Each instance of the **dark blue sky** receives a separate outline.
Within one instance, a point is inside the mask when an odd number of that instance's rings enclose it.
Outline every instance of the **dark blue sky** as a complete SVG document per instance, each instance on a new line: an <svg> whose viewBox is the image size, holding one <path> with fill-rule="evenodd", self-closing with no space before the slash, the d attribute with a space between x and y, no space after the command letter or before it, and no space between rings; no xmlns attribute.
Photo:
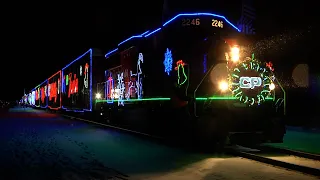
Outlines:
<svg viewBox="0 0 320 180"><path fill-rule="evenodd" d="M18 98L23 92L24 87L28 89L33 87L47 78L90 47L97 47L102 48L106 51L118 42L135 33L140 32L161 22L162 4L162 0L155 0L145 3L145 1L137 2L116 2L106 5L96 5L100 8L61 8L61 6L44 8L29 8L24 10L13 8L10 12L15 16L3 15L2 30L2 51L1 49L3 67L1 74L4 80L1 87L4 90L0 98ZM278 32L284 29L290 29L304 26L312 22L310 17L314 11L307 8L312 6L307 4L308 1L302 1L303 4L289 4L294 2L278 4L279 1L270 1L263 3L258 0L257 9L257 32L261 35L270 35ZM200 11L202 10L222 13L234 22L240 14L241 9L240 0L230 1L211 1L203 0L189 1L175 0L174 3L168 2L170 11L167 16L184 10L189 11Z"/></svg>

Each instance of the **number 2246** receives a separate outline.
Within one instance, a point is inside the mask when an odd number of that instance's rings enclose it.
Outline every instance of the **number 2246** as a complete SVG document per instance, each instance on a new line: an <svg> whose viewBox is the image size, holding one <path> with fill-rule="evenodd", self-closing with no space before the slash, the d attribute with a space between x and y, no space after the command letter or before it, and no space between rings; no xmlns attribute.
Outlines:
<svg viewBox="0 0 320 180"><path fill-rule="evenodd" d="M215 27L223 28L223 21L217 21L219 20L212 19L212 26Z"/></svg>

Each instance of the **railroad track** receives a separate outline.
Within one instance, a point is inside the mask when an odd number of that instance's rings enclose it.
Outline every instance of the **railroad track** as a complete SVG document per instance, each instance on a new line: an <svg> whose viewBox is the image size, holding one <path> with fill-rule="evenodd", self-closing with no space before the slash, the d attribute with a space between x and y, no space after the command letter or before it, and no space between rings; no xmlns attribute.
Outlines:
<svg viewBox="0 0 320 180"><path fill-rule="evenodd" d="M269 146L262 146L246 147L238 145L226 148L226 152L233 155L257 161L275 166L291 170L296 171L315 176L320 177L320 154L313 154L297 151L287 149L277 148Z"/></svg>
<svg viewBox="0 0 320 180"><path fill-rule="evenodd" d="M315 154L299 151L292 150L284 148L275 147L267 145L261 145L263 146L259 146L258 148L263 149L267 151L279 152L282 153L291 155L304 158L313 160L320 161L320 154Z"/></svg>

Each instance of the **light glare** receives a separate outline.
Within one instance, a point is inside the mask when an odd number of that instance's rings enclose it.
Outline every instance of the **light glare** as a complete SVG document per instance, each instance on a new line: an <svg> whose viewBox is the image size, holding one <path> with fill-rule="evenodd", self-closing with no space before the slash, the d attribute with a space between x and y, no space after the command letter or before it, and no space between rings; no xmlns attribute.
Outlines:
<svg viewBox="0 0 320 180"><path fill-rule="evenodd" d="M225 91L228 90L228 83L224 81L221 81L219 84L219 88L221 91Z"/></svg>
<svg viewBox="0 0 320 180"><path fill-rule="evenodd" d="M101 98L101 94L99 93L96 94L96 99L100 99Z"/></svg>
<svg viewBox="0 0 320 180"><path fill-rule="evenodd" d="M274 90L275 88L274 82L273 84L272 82L269 86L270 91L271 90Z"/></svg>
<svg viewBox="0 0 320 180"><path fill-rule="evenodd" d="M231 48L231 50L230 55L231 53L231 59L234 63L235 62L239 61L240 57L240 51L239 47L235 47L237 46Z"/></svg>

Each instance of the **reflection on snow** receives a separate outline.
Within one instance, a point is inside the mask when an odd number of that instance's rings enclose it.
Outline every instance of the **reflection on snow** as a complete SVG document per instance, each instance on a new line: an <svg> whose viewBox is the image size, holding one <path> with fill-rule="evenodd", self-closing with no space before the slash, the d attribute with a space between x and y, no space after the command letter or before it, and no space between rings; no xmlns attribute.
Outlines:
<svg viewBox="0 0 320 180"><path fill-rule="evenodd" d="M35 130L25 129L20 135L12 139L9 144L9 148L12 153L15 166L20 168L21 172L18 176L36 179L60 178L65 179L75 178L80 180L83 179L105 179L117 176L121 179L126 179L126 175L120 173L113 169L105 167L100 161L95 158L93 154L89 151L88 147L82 143L72 140L69 136L64 134L57 130L55 136L41 137ZM79 149L70 156L70 152L65 149L60 148L59 143L63 141L75 144Z"/></svg>

